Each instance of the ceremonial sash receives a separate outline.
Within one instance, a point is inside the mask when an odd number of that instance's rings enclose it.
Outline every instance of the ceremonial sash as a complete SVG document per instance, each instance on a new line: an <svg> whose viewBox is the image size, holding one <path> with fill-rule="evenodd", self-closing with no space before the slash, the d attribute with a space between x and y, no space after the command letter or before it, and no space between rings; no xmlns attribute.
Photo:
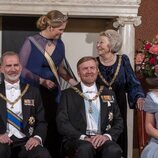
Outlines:
<svg viewBox="0 0 158 158"><path fill-rule="evenodd" d="M21 131L22 128L23 130L23 121L22 123L23 120L18 116L10 110L8 108L7 111L7 122L13 126L20 131Z"/></svg>
<svg viewBox="0 0 158 158"><path fill-rule="evenodd" d="M34 38L30 36L29 38L35 45L40 51L44 56L46 59L51 69L51 70L55 77L59 85L60 85L59 77L57 71L56 67L53 60L52 59L46 50L44 50Z"/></svg>

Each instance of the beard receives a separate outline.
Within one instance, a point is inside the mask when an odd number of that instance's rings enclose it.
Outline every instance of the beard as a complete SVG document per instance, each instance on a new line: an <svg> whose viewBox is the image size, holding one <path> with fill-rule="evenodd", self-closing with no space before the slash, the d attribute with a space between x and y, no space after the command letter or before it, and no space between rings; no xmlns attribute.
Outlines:
<svg viewBox="0 0 158 158"><path fill-rule="evenodd" d="M97 76L93 74L89 75L87 75L83 78L81 79L83 83L85 83L87 85L93 85L91 84L95 83Z"/></svg>
<svg viewBox="0 0 158 158"><path fill-rule="evenodd" d="M19 80L20 74L21 73L17 74L13 76L12 75L4 74L4 76L7 81L14 82Z"/></svg>

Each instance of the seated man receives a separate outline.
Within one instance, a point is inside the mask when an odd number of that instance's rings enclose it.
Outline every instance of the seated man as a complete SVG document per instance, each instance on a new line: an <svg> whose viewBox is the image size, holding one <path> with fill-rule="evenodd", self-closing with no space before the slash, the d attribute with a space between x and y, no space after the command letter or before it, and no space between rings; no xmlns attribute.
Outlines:
<svg viewBox="0 0 158 158"><path fill-rule="evenodd" d="M4 82L0 86L0 158L11 158L9 157L17 158L51 158L47 150L42 146L46 133L46 124L44 118L44 110L42 105L41 98L37 89L32 87L27 84L20 84L19 78L22 68L17 54L13 52L7 52L2 55L1 62L1 71L4 75Z"/></svg>
<svg viewBox="0 0 158 158"><path fill-rule="evenodd" d="M65 154L70 157L77 158L92 158L96 155L99 155L99 158L120 158L122 151L120 147L116 142L120 134L123 130L123 120L120 114L119 108L118 108L113 91L108 89L103 86L99 86L95 83L98 73L98 69L96 60L92 57L83 57L78 61L77 65L77 69L81 82L77 86L67 89L63 91L60 104L58 108L57 119L57 123L58 129L61 135L63 135L63 149Z"/></svg>

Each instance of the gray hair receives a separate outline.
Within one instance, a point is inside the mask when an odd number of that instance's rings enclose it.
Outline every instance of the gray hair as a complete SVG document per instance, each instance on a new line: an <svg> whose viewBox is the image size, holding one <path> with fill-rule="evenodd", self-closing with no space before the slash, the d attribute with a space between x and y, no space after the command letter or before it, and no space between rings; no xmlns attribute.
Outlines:
<svg viewBox="0 0 158 158"><path fill-rule="evenodd" d="M121 48L122 46L122 38L120 34L116 31L111 29L104 31L100 33L100 36L105 36L109 39L110 45L110 49L113 53L117 53Z"/></svg>
<svg viewBox="0 0 158 158"><path fill-rule="evenodd" d="M18 55L16 52L12 51L5 51L7 52L3 53L0 59L0 65L2 65L4 60L4 57L9 56L17 56L18 60L20 61L19 53Z"/></svg>

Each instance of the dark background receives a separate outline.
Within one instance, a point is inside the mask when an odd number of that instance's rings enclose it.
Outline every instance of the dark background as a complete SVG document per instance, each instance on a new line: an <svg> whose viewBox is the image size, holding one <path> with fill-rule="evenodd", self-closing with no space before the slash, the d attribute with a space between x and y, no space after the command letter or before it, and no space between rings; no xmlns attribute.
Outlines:
<svg viewBox="0 0 158 158"><path fill-rule="evenodd" d="M24 41L27 36L35 34L38 30L36 29L36 25L37 17L23 17L6 16L2 17L2 42L2 53L4 53L6 51L14 51L18 53L19 52L22 45Z"/></svg>

